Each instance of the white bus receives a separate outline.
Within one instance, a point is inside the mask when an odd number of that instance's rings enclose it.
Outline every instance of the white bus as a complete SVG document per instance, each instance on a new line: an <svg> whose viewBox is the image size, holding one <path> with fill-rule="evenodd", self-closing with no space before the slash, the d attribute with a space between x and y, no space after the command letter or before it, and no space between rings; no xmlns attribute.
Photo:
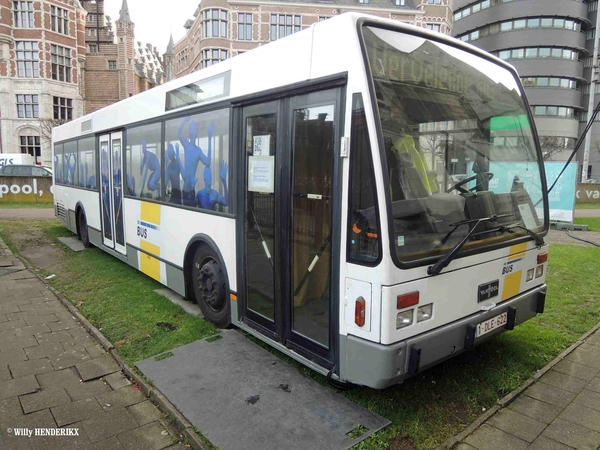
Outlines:
<svg viewBox="0 0 600 450"><path fill-rule="evenodd" d="M53 133L56 214L84 243L104 250L200 305L207 320L220 327L237 326L332 380L382 388L390 386L519 324L544 311L548 218L547 189L535 124L516 71L510 65L469 45L442 35L394 21L348 13L153 89L56 128Z"/></svg>

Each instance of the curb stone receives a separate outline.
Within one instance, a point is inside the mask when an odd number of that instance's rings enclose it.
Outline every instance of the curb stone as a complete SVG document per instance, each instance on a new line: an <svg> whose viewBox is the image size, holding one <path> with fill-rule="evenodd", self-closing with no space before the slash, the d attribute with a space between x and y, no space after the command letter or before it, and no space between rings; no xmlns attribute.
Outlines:
<svg viewBox="0 0 600 450"><path fill-rule="evenodd" d="M584 343L588 337L600 329L600 323L599 323L579 338L569 347L561 353L541 369L536 372L533 377L528 379L520 386L495 403L493 407L480 416L465 429L457 435L450 437L434 450L448 450L454 448L468 436L472 433L497 412L510 404L529 387L537 382L540 378L571 353Z"/></svg>
<svg viewBox="0 0 600 450"><path fill-rule="evenodd" d="M36 272L26 259L18 255L12 254L24 263L25 268L35 275L58 299L69 311L102 346L111 356L119 366L127 377L131 378L136 383L140 386L141 390L147 398L149 398L177 429L188 442L194 450L209 450L194 430L191 424L159 390L151 386L141 377L130 368L120 356L112 343L95 327L88 321L74 305L48 283L46 279ZM10 251L6 245L0 240L0 248Z"/></svg>

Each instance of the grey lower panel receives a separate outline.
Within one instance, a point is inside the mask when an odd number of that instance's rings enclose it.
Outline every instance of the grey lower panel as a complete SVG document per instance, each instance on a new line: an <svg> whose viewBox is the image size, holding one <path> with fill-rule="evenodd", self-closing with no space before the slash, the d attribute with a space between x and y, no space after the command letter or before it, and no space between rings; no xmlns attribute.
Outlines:
<svg viewBox="0 0 600 450"><path fill-rule="evenodd" d="M389 424L388 420L369 411L308 377L235 331L228 330L221 333L218 340L202 340L171 350L173 356L157 361L152 357L135 364L178 409L195 426L217 447L230 450L262 450L347 449ZM360 425L369 430L355 440L346 434Z"/></svg>
<svg viewBox="0 0 600 450"><path fill-rule="evenodd" d="M127 252L127 258L129 265L130 265L136 269L139 270L139 266L138 261L139 263L138 254L138 250L128 245L126 246Z"/></svg>
<svg viewBox="0 0 600 450"><path fill-rule="evenodd" d="M166 266L167 286L172 290L176 292L183 297L185 297L185 288L184 275L183 270L172 266L168 264L165 264Z"/></svg>
<svg viewBox="0 0 600 450"><path fill-rule="evenodd" d="M75 211L69 210L68 209L67 220L67 228L74 233L77 234L77 228L76 215Z"/></svg>
<svg viewBox="0 0 600 450"><path fill-rule="evenodd" d="M99 248L101 248L103 244L102 241L102 235L100 231L93 229L88 226L88 234L90 242L90 243Z"/></svg>
<svg viewBox="0 0 600 450"><path fill-rule="evenodd" d="M365 340L351 335L340 337L340 379L367 386L380 389L399 383L406 378L459 354L466 350L466 339L468 330L480 323L505 312L511 308L515 310L515 326L530 319L543 310L546 285L542 285L502 303L492 310L475 314L407 340L390 345L383 345ZM504 326L473 340L472 346L478 345L506 331Z"/></svg>
<svg viewBox="0 0 600 450"><path fill-rule="evenodd" d="M351 335L340 336L340 379L353 383L381 389L401 381L405 373L406 351L406 342L400 342L392 345L386 346L359 338Z"/></svg>
<svg viewBox="0 0 600 450"><path fill-rule="evenodd" d="M417 373L442 361L454 356L466 350L466 338L469 325L473 326L508 311L509 307L516 309L515 326L536 316L541 295L545 295L546 284L526 293L519 295L512 299L504 302L491 310L474 315L408 340L407 339L409 358L407 358L407 375L411 375L409 370L411 349L419 350L419 361L413 361ZM473 346L478 345L506 331L503 326L473 341Z"/></svg>

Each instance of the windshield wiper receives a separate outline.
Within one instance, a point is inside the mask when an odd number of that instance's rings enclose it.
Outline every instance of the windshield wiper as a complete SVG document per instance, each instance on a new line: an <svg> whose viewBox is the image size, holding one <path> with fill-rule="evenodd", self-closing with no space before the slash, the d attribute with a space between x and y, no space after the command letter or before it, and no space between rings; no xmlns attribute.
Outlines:
<svg viewBox="0 0 600 450"><path fill-rule="evenodd" d="M487 218L479 219L469 219L457 222L458 223L449 224L449 226L454 227L451 231L447 233L441 241L441 245L445 244L446 242L451 236L460 226L477 222L481 220L486 221L494 221L501 218L512 216L515 215L511 213L509 214L493 215ZM486 233L486 232L477 233L476 235Z"/></svg>
<svg viewBox="0 0 600 450"><path fill-rule="evenodd" d="M500 226L494 229L483 231L485 232L476 233L476 235L489 233L494 232L499 232L503 233L505 232L514 233L513 229L518 228L523 230L530 236L535 240L536 246L540 247L544 245L545 243L543 239L540 235L525 227L519 223L514 224L510 225Z"/></svg>
<svg viewBox="0 0 600 450"><path fill-rule="evenodd" d="M444 242L449 238L452 233L454 233L459 226L467 224L476 223L465 237L459 242L447 253L433 265L428 267L427 271L428 275L434 276L439 274L444 268L448 266L458 253L464 244L473 236L475 231L480 224L484 222L493 222L503 217L510 216L514 214L508 214L496 215L496 214L489 217L467 220L452 224L455 228L452 230L444 237L443 242Z"/></svg>

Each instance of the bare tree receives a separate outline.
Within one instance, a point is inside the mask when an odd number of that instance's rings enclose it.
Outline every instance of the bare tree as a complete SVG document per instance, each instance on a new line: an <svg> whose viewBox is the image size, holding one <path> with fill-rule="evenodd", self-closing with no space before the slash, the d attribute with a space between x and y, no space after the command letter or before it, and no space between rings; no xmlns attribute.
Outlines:
<svg viewBox="0 0 600 450"><path fill-rule="evenodd" d="M53 128L61 125L67 122L67 120L61 119L39 119L40 126L41 138L43 142L49 146L51 146L52 140L52 132Z"/></svg>
<svg viewBox="0 0 600 450"><path fill-rule="evenodd" d="M553 156L554 156L567 149L564 138L558 137L541 137L540 142L543 158L546 161L552 160Z"/></svg>

